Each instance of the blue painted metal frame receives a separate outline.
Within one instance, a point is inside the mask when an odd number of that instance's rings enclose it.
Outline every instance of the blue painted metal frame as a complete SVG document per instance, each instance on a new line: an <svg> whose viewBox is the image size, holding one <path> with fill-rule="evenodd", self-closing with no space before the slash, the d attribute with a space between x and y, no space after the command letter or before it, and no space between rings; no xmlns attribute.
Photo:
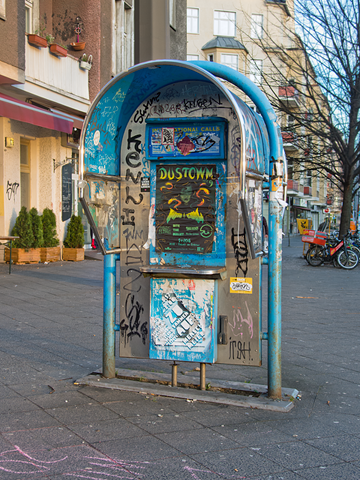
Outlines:
<svg viewBox="0 0 360 480"><path fill-rule="evenodd" d="M270 149L270 160L269 173L272 180L270 188L269 238L268 300L268 395L275 398L281 398L281 276L282 254L282 208L277 199L275 189L276 182L282 182L282 173L278 171L284 164L282 139L279 127L276 122L276 115L270 103L262 91L244 75L228 67L212 62L194 61L193 64L205 69L211 73L230 82L238 87L253 101L263 117L269 135Z"/></svg>

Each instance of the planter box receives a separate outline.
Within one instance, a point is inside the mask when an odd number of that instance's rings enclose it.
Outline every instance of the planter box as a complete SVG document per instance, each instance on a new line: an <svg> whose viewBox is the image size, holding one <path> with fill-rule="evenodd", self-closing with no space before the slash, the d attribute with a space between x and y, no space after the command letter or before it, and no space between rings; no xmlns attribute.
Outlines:
<svg viewBox="0 0 360 480"><path fill-rule="evenodd" d="M12 264L34 264L40 262L40 248L31 248L27 250L20 248L12 248ZM10 250L8 247L5 251L5 261L10 263Z"/></svg>
<svg viewBox="0 0 360 480"><path fill-rule="evenodd" d="M85 49L86 43L87 42L74 42L70 44L73 49L77 51L81 51Z"/></svg>
<svg viewBox="0 0 360 480"><path fill-rule="evenodd" d="M67 57L67 49L57 44L50 44L49 46L50 52L59 57Z"/></svg>
<svg viewBox="0 0 360 480"><path fill-rule="evenodd" d="M56 247L44 247L40 249L40 256L41 262L53 262L60 261L60 255L61 251L60 246Z"/></svg>
<svg viewBox="0 0 360 480"><path fill-rule="evenodd" d="M92 69L91 68L92 64L84 61L81 61L80 64L80 68L88 70Z"/></svg>
<svg viewBox="0 0 360 480"><path fill-rule="evenodd" d="M65 261L80 261L84 260L84 248L69 248L63 247L62 252L62 260Z"/></svg>
<svg viewBox="0 0 360 480"><path fill-rule="evenodd" d="M47 47L48 44L46 39L35 34L28 34L28 43L32 45L33 46L44 48Z"/></svg>

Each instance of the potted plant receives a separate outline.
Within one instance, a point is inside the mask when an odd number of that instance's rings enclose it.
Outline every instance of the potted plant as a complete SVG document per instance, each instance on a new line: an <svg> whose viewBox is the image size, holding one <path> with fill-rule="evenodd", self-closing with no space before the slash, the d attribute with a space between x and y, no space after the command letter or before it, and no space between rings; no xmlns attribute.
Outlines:
<svg viewBox="0 0 360 480"><path fill-rule="evenodd" d="M82 224L82 220L80 216L72 215L67 227L67 234L64 241L63 252L63 260L78 261L84 260L84 228Z"/></svg>
<svg viewBox="0 0 360 480"><path fill-rule="evenodd" d="M81 42L79 41L79 37L82 31L81 27L80 18L81 17L77 17L77 22L74 30L77 36L76 42L73 42L70 44L73 49L77 51L85 50L86 42Z"/></svg>
<svg viewBox="0 0 360 480"><path fill-rule="evenodd" d="M55 55L59 57L66 57L67 55L67 47L63 45L60 45L54 42L54 38L52 35L48 35L47 38L48 38L49 48L50 52Z"/></svg>
<svg viewBox="0 0 360 480"><path fill-rule="evenodd" d="M46 37L45 28L46 27L42 26L37 30L36 30L34 34L28 34L28 43L34 46L38 47L43 48L47 47L48 43Z"/></svg>
<svg viewBox="0 0 360 480"><path fill-rule="evenodd" d="M34 237L32 218L26 208L27 207L22 207L16 219L16 221L11 233L12 236L18 236L18 239L14 240L11 259L13 263L19 264L32 263L40 263L40 249L34 247L41 239L42 233L40 232L41 228L41 224L37 221L35 221L37 238ZM9 249L5 249L5 261L10 263L10 253Z"/></svg>
<svg viewBox="0 0 360 480"><path fill-rule="evenodd" d="M90 70L92 66L92 55L89 55L85 53L81 56L80 61L80 68L88 70Z"/></svg>
<svg viewBox="0 0 360 480"><path fill-rule="evenodd" d="M45 208L41 217L42 221L43 231L43 246L41 249L40 254L41 262L54 262L60 260L60 251L59 240L57 236L56 225L56 217L53 211L49 208Z"/></svg>

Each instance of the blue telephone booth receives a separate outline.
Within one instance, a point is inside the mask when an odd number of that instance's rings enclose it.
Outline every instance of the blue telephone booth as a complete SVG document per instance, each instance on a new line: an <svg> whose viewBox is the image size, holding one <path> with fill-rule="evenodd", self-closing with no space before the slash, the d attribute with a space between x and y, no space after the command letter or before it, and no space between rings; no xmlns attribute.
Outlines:
<svg viewBox="0 0 360 480"><path fill-rule="evenodd" d="M195 63L163 60L138 65L113 79L99 94L87 115L81 141L81 169L80 196L83 207L106 259L115 255L120 264L120 308L112 328L119 331L119 356L244 365L261 365L261 285L263 246L262 190L264 183L274 185L272 199L282 198L284 192L279 174L270 166L271 141L264 119L227 87L219 78Z"/></svg>

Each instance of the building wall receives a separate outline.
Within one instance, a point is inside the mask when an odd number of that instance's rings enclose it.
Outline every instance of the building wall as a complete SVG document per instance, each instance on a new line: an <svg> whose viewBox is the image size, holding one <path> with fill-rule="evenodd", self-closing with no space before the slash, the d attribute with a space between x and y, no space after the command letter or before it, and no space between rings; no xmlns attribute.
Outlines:
<svg viewBox="0 0 360 480"><path fill-rule="evenodd" d="M6 20L0 19L0 37L2 40L2 48L0 48L0 83L2 83L1 76L5 74L7 70L13 70L13 74L11 77L14 81L19 73L15 73L18 68L24 72L25 68L25 58L24 54L25 50L25 44L24 40L25 30L25 5L23 0L6 1Z"/></svg>

